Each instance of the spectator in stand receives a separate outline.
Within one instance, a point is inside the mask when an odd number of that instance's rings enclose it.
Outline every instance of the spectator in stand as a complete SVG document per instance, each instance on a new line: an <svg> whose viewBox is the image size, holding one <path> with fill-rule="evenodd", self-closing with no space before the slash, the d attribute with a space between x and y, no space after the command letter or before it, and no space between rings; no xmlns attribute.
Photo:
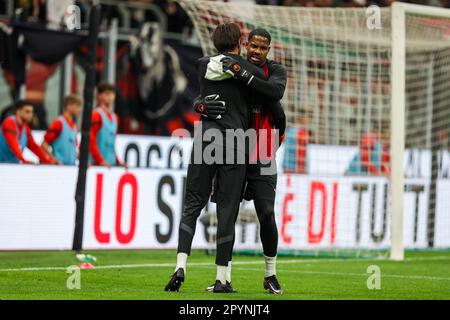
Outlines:
<svg viewBox="0 0 450 320"><path fill-rule="evenodd" d="M440 6L446 8L450 8L450 0L440 0L439 2Z"/></svg>
<svg viewBox="0 0 450 320"><path fill-rule="evenodd" d="M367 5L367 4L366 0L343 0L340 6L349 8L354 7L366 7Z"/></svg>
<svg viewBox="0 0 450 320"><path fill-rule="evenodd" d="M445 150L450 150L449 131L450 128L446 127L448 128L443 129L439 129L438 133L438 137L439 143L442 149Z"/></svg>
<svg viewBox="0 0 450 320"><path fill-rule="evenodd" d="M77 157L77 126L75 122L82 109L82 102L81 98L75 95L70 95L65 97L64 102L64 110L62 114L52 122L44 137L42 147L47 153L51 157L59 164L66 165L75 165Z"/></svg>
<svg viewBox="0 0 450 320"><path fill-rule="evenodd" d="M6 13L6 2L1 1L0 4L0 15L5 15Z"/></svg>
<svg viewBox="0 0 450 320"><path fill-rule="evenodd" d="M190 21L185 11L181 7L178 3L172 0L168 0L164 2L166 3L161 4L162 9L167 16L167 31L175 33L182 33L185 27L185 26L189 25Z"/></svg>
<svg viewBox="0 0 450 320"><path fill-rule="evenodd" d="M299 0L281 0L280 5L285 6L301 6L303 1Z"/></svg>
<svg viewBox="0 0 450 320"><path fill-rule="evenodd" d="M359 151L351 161L346 174L355 175L366 175L385 176L389 176L391 171L390 169L389 138L389 121L383 120L380 125L376 124L372 127L375 128L378 126L380 130L374 130L363 136L360 141Z"/></svg>
<svg viewBox="0 0 450 320"><path fill-rule="evenodd" d="M308 172L307 155L307 147L310 138L309 127L310 118L306 116L306 111L302 110L300 115L297 120L297 125L294 127L290 127L286 129L285 140L285 147L283 161L283 169L285 173L301 173L303 174Z"/></svg>
<svg viewBox="0 0 450 320"><path fill-rule="evenodd" d="M335 7L336 5L334 1L335 0L314 0L315 5L313 6L318 7Z"/></svg>
<svg viewBox="0 0 450 320"><path fill-rule="evenodd" d="M116 154L115 147L115 143L119 120L118 116L113 111L116 94L115 87L111 84L102 81L97 87L97 91L98 107L93 111L92 118L92 123L90 135L90 163L94 165L105 166L109 167L114 166L124 166L119 160Z"/></svg>
<svg viewBox="0 0 450 320"><path fill-rule="evenodd" d="M46 4L46 0L16 0L14 4L15 15L20 21L25 22L35 22L46 23L46 11L47 7Z"/></svg>
<svg viewBox="0 0 450 320"><path fill-rule="evenodd" d="M391 5L396 0L370 0L372 1L368 1L368 5L376 5L382 7L387 7Z"/></svg>
<svg viewBox="0 0 450 320"><path fill-rule="evenodd" d="M16 163L33 164L33 162L26 160L23 156L23 150L27 147L38 157L41 163L47 164L51 164L55 163L55 160L48 156L45 152L33 139L29 125L32 121L33 117L33 105L29 102L20 99L16 104L15 109L15 114L5 119L1 126L0 135L0 163Z"/></svg>

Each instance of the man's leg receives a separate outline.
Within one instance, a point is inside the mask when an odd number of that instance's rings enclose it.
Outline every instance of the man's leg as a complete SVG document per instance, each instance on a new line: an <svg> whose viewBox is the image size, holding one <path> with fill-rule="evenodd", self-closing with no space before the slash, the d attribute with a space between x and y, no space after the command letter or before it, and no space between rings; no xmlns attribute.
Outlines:
<svg viewBox="0 0 450 320"><path fill-rule="evenodd" d="M278 241L278 232L275 219L274 206L274 199L260 198L256 198L254 201L256 210L260 224L260 236L263 248L265 263L265 273L263 287L271 293L278 294L282 294L283 292L276 275L276 265Z"/></svg>
<svg viewBox="0 0 450 320"><path fill-rule="evenodd" d="M227 267L226 278L227 286L231 287L231 290L235 291L234 290L231 285L231 281L232 261L232 252L234 247L235 239L235 228L233 228L233 238L230 252L229 253L229 259ZM211 201L216 203L216 199L218 187L218 181L217 176L216 174L213 184L214 182L214 188L215 192L211 197ZM234 215L234 224L235 226L236 222L239 212L239 205ZM212 284L206 288L206 290L212 292L214 288L215 284ZM242 202L242 197L245 190L245 182L244 180L241 196L241 200Z"/></svg>
<svg viewBox="0 0 450 320"><path fill-rule="evenodd" d="M275 219L274 204L274 199L256 198L254 200L255 208L258 218L260 225L260 236L263 248L264 255L266 260L266 269L265 278L276 274L275 267L275 261L277 253L278 241L278 232L276 223Z"/></svg>
<svg viewBox="0 0 450 320"><path fill-rule="evenodd" d="M234 215L234 220L233 237L229 253L228 252L229 259L227 267L226 277L226 281L230 284L231 287L231 282L232 264L232 260L233 250L235 242L235 228L236 222L239 212L239 205Z"/></svg>
<svg viewBox="0 0 450 320"><path fill-rule="evenodd" d="M231 290L235 292L231 285L231 281L232 263L232 253L235 241L235 227L233 230L233 238L230 252L228 254L230 258L229 259L226 272L226 277L227 287L228 285L231 289ZM206 288L206 290L212 292L214 288L215 284L212 284ZM239 206L236 212L234 220L234 224L235 226L236 222L238 216L239 210Z"/></svg>
<svg viewBox="0 0 450 320"><path fill-rule="evenodd" d="M281 294L282 290L276 277L276 263L278 243L278 232L275 217L274 205L276 193L277 175L261 175L261 164L254 165L249 165L247 178L248 182L245 197L247 199L253 199L260 226L260 236L263 248L265 263L265 267L264 288L269 290L270 293Z"/></svg>
<svg viewBox="0 0 450 320"><path fill-rule="evenodd" d="M215 170L215 165L195 164L189 164L186 183L185 204L179 226L178 251L177 249L178 254L182 253L190 256L193 237L194 237L196 227L196 223L201 211L207 203L210 195L212 180Z"/></svg>
<svg viewBox="0 0 450 320"><path fill-rule="evenodd" d="M235 242L235 227L236 223L239 213L240 208L240 204L239 204L234 214L234 220L233 237L232 244L228 256L229 254L229 259L227 267L226 281L230 283L231 285L231 282L232 260L233 250ZM241 192L240 201L240 203L243 199L243 194L245 191L245 186L246 184L244 179L243 188Z"/></svg>
<svg viewBox="0 0 450 320"><path fill-rule="evenodd" d="M268 198L257 198L253 200L260 225L260 236L262 244L265 261L265 278L276 275L276 260L278 244L278 232L275 218L274 205L274 196L272 199ZM230 259L229 259L227 268L226 281L231 282L232 258L232 252L235 240L235 233L233 233L233 237L231 249L229 255ZM236 223L237 215L238 217L239 207L235 215L234 222Z"/></svg>
<svg viewBox="0 0 450 320"><path fill-rule="evenodd" d="M191 251L192 242L195 232L197 220L202 210L207 203L211 192L212 179L215 173L216 165L194 164L194 147L191 156L191 162L188 167L187 178L186 183L185 202L182 215L179 226L179 232L177 256L177 262L175 272L166 286L164 291L178 291L184 279L186 271L187 259Z"/></svg>
<svg viewBox="0 0 450 320"><path fill-rule="evenodd" d="M236 214L238 211L242 193L242 188L245 178L246 165L223 165L218 168L217 173L218 184L217 197L217 216L218 220L217 233L217 245L216 264L218 268L217 280L220 280L224 285L226 281L226 275L228 267L228 263L231 259L232 250L234 241L234 230L236 218Z"/></svg>

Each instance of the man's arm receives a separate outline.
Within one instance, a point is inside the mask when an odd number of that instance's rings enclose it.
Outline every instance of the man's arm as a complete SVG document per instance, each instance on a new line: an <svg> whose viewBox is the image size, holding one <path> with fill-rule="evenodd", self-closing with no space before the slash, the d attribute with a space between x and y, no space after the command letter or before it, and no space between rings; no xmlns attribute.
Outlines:
<svg viewBox="0 0 450 320"><path fill-rule="evenodd" d="M23 129L27 130L27 148L31 150L39 159L41 163L48 164L54 164L57 162L56 161L48 156L47 155L45 151L36 143L33 137L29 128L30 127L26 127Z"/></svg>
<svg viewBox="0 0 450 320"><path fill-rule="evenodd" d="M3 124L2 127L2 132L5 138L7 144L13 154L18 158L20 162L25 163L32 163L24 159L19 141L17 137L18 133L16 127L14 123L11 119L6 119Z"/></svg>
<svg viewBox="0 0 450 320"><path fill-rule="evenodd" d="M253 89L255 93L260 94L270 99L277 101L281 100L284 94L286 86L287 78L287 74L285 68L280 64L274 64L271 69L269 73L269 77L267 79L263 78L255 77L253 81L248 86Z"/></svg>
<svg viewBox="0 0 450 320"><path fill-rule="evenodd" d="M273 117L273 124L275 128L279 130L279 134L281 138L285 134L286 124L286 116L283 108L280 102L278 100L277 102L273 102L271 106L269 108L271 113Z"/></svg>
<svg viewBox="0 0 450 320"><path fill-rule="evenodd" d="M200 93L200 97L203 96L204 92L204 85L203 81L205 74L205 68L206 70L204 59L206 58L204 57L199 59L198 59L196 64L196 68L198 76L199 89Z"/></svg>
<svg viewBox="0 0 450 320"><path fill-rule="evenodd" d="M237 59L227 56L222 59L223 67L224 71L232 71L236 78L239 79L245 83L256 92L270 99L277 101L283 97L287 80L287 74L285 68L280 64L274 64L267 80L264 74L260 68L242 59Z"/></svg>
<svg viewBox="0 0 450 320"><path fill-rule="evenodd" d="M365 167L368 172L374 175L381 175L381 173L378 169L376 165L372 163L371 158L371 152L373 144L373 142L370 137L363 137L361 141L360 149L361 157L361 165Z"/></svg>
<svg viewBox="0 0 450 320"><path fill-rule="evenodd" d="M55 157L51 151L50 149L50 145L60 136L62 129L62 125L61 120L57 119L52 122L52 123L44 136L43 143L42 141L41 147L46 153L47 155L53 159L56 163L61 164Z"/></svg>
<svg viewBox="0 0 450 320"><path fill-rule="evenodd" d="M102 120L101 115L97 112L94 111L92 115L92 124L90 134L90 152L93 158L95 163L101 165L107 165L104 160L99 149L97 142L97 134L98 132L101 128L102 124Z"/></svg>
<svg viewBox="0 0 450 320"><path fill-rule="evenodd" d="M221 100L219 94L205 95L204 80L209 59L208 57L203 57L198 60L196 66L198 74L198 79L200 90L200 94L194 101L193 109L198 113L199 113L207 118L216 119L220 119L222 114L226 112L225 101Z"/></svg>
<svg viewBox="0 0 450 320"><path fill-rule="evenodd" d="M47 142L43 141L41 145L41 149L44 151L49 158L53 159L54 163L57 164L61 164L55 157L50 149L50 145Z"/></svg>
<svg viewBox="0 0 450 320"><path fill-rule="evenodd" d="M115 155L116 165L118 166L127 168L127 164L126 163L122 163L117 155L117 153L115 153ZM116 121L118 128L119 126L119 120L120 122L118 115L114 113L114 114L112 115L116 117ZM117 132L115 134L117 137Z"/></svg>
<svg viewBox="0 0 450 320"><path fill-rule="evenodd" d="M390 153L386 146L383 146L382 158L381 165L382 165L381 170L386 176L390 176L391 172L390 165Z"/></svg>

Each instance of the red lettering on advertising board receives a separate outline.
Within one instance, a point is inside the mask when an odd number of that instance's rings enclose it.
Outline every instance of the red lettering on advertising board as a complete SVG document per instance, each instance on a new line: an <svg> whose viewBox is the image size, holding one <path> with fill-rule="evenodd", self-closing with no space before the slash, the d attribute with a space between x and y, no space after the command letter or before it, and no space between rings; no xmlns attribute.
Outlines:
<svg viewBox="0 0 450 320"><path fill-rule="evenodd" d="M337 202L338 186L337 182L334 182L333 185L333 202L332 207L331 226L331 244L333 244L335 243L336 233L336 212Z"/></svg>
<svg viewBox="0 0 450 320"><path fill-rule="evenodd" d="M115 227L117 240L122 244L130 243L134 236L136 224L137 208L137 204L138 186L136 177L129 173L125 173L121 178L119 182L117 195L116 216L116 223ZM122 216L123 194L123 190L126 185L130 185L131 189L131 212L130 227L128 233L122 232L121 223L122 225Z"/></svg>
<svg viewBox="0 0 450 320"><path fill-rule="evenodd" d="M101 221L102 205L103 177L103 173L98 173L96 177L96 189L95 206L94 229L94 233L96 238L99 243L110 243L110 234L106 232L101 232Z"/></svg>
<svg viewBox="0 0 450 320"><path fill-rule="evenodd" d="M327 208L327 193L325 184L321 182L317 181L312 181L310 189L309 212L308 235L308 243L320 243L322 240L324 234ZM321 216L320 229L316 234L313 230L314 214L316 193L320 193L321 197Z"/></svg>
<svg viewBox="0 0 450 320"><path fill-rule="evenodd" d="M292 237L287 234L286 230L287 224L291 222L293 218L293 216L292 215L288 213L288 203L292 201L294 199L294 195L295 194L287 192L285 196L283 201L282 212L281 231L281 235L282 239L285 243L290 244L292 243ZM287 187L291 187L291 178L289 174L287 177Z"/></svg>

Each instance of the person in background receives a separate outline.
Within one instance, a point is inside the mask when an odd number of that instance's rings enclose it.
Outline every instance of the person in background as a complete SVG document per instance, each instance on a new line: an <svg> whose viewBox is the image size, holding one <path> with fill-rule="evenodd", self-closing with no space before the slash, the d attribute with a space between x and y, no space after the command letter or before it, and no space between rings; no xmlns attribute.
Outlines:
<svg viewBox="0 0 450 320"><path fill-rule="evenodd" d="M26 160L23 156L23 151L26 147L36 155L42 164L51 164L55 163L55 160L48 156L44 150L34 141L29 125L32 121L33 117L33 104L24 100L18 100L15 106L15 114L5 119L1 126L0 135L0 163L14 163L33 164L33 162Z"/></svg>
<svg viewBox="0 0 450 320"><path fill-rule="evenodd" d="M376 123L373 125L374 130L362 136L360 141L359 152L355 155L351 161L346 174L353 175L366 175L385 176L389 176L391 171L390 168L389 139L389 121L382 121L380 124ZM380 130L376 130L377 126Z"/></svg>
<svg viewBox="0 0 450 320"><path fill-rule="evenodd" d="M58 164L67 165L74 165L77 158L77 126L75 122L82 109L82 102L81 98L75 95L70 95L65 97L64 102L64 110L62 114L52 122L45 135L42 147L50 157L54 158Z"/></svg>
<svg viewBox="0 0 450 320"><path fill-rule="evenodd" d="M286 173L297 173L304 174L308 172L307 153L307 146L310 140L309 125L309 117L306 116L306 111L301 109L300 114L296 122L298 124L294 127L290 127L286 129L285 144L285 148L283 158L283 171Z"/></svg>
<svg viewBox="0 0 450 320"><path fill-rule="evenodd" d="M90 134L90 164L109 167L114 166L124 166L119 160L116 154L115 147L115 143L119 121L118 116L113 111L116 96L115 87L111 84L102 81L97 87L97 93L98 107L93 111L92 118L92 124Z"/></svg>

